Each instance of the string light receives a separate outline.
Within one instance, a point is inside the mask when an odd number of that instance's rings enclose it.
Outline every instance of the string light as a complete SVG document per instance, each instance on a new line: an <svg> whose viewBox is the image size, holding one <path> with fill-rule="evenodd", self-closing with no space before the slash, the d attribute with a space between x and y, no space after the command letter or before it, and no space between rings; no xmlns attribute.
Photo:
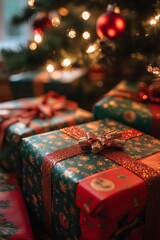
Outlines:
<svg viewBox="0 0 160 240"><path fill-rule="evenodd" d="M82 34L83 39L87 40L88 39L90 38L90 33L86 31Z"/></svg>
<svg viewBox="0 0 160 240"><path fill-rule="evenodd" d="M96 49L94 45L90 45L86 51L87 54L93 53Z"/></svg>
<svg viewBox="0 0 160 240"><path fill-rule="evenodd" d="M58 16L54 16L51 21L53 26L56 27L58 27L60 25L61 21L59 17Z"/></svg>
<svg viewBox="0 0 160 240"><path fill-rule="evenodd" d="M46 68L47 72L52 73L54 70L54 68L53 64L49 63L51 64L47 64Z"/></svg>
<svg viewBox="0 0 160 240"><path fill-rule="evenodd" d="M39 34L37 32L34 36L34 39L36 43L41 43L42 41L42 36Z"/></svg>
<svg viewBox="0 0 160 240"><path fill-rule="evenodd" d="M33 7L34 6L35 0L28 0L28 6Z"/></svg>
<svg viewBox="0 0 160 240"><path fill-rule="evenodd" d="M30 43L29 46L30 50L34 51L35 50L37 49L37 44L34 42Z"/></svg>
<svg viewBox="0 0 160 240"><path fill-rule="evenodd" d="M58 11L61 16L67 16L69 13L68 9L62 7L62 9L61 7Z"/></svg>
<svg viewBox="0 0 160 240"><path fill-rule="evenodd" d="M85 10L82 14L82 18L85 20L88 20L90 18L91 14L90 12L86 11Z"/></svg>
<svg viewBox="0 0 160 240"><path fill-rule="evenodd" d="M160 15L156 15L153 19L150 20L150 25L156 25L159 20L160 16Z"/></svg>
<svg viewBox="0 0 160 240"><path fill-rule="evenodd" d="M76 37L76 31L74 29L70 29L68 33L68 37L72 38L72 39Z"/></svg>
<svg viewBox="0 0 160 240"><path fill-rule="evenodd" d="M62 66L65 67L69 67L71 64L71 60L69 58L65 58L62 63Z"/></svg>

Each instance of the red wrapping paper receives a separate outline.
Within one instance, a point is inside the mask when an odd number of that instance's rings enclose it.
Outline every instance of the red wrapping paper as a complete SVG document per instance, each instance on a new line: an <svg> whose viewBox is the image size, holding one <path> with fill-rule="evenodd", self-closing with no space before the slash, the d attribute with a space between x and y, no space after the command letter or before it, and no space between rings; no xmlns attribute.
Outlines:
<svg viewBox="0 0 160 240"><path fill-rule="evenodd" d="M33 240L34 238L31 227L29 218L19 185L17 179L16 175L11 173L9 174L4 173L0 173L0 239L17 240Z"/></svg>
<svg viewBox="0 0 160 240"><path fill-rule="evenodd" d="M80 220L81 232L81 240L96 240L121 239L123 235L128 231L128 239L142 240L142 234L144 225L142 221L143 216L145 208L146 199L147 191L147 186L145 182L140 178L136 175L124 168L120 166L103 172L101 172L83 179L79 182L77 186L76 197L76 204L81 210ZM139 227L137 228L137 224Z"/></svg>

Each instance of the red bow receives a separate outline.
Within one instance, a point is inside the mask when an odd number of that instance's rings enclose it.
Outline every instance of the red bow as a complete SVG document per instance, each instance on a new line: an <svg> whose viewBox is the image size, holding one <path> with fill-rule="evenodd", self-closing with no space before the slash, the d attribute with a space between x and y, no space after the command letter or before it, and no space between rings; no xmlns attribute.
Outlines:
<svg viewBox="0 0 160 240"><path fill-rule="evenodd" d="M34 103L26 105L23 107L8 107L0 108L0 110L10 110L11 112L7 114L0 114L0 118L2 118L2 120L0 123L0 145L1 147L3 141L6 129L11 125L17 122L21 122L25 124L25 125L29 125L33 119L44 119L49 118L53 116L59 112L57 111L68 110L72 110L77 108L78 104L77 103L72 101L68 101L65 96L61 95L58 94L52 91L50 92L49 92L43 97L41 102L36 104ZM50 97L55 99L55 101L53 102L49 102Z"/></svg>
<svg viewBox="0 0 160 240"><path fill-rule="evenodd" d="M136 101L144 102L156 103L160 104L160 82L155 82L157 83L154 83L149 86L143 85L145 86L140 86L140 90L137 92L133 92L129 90L121 89L114 89L107 93L107 96L122 97L132 99Z"/></svg>

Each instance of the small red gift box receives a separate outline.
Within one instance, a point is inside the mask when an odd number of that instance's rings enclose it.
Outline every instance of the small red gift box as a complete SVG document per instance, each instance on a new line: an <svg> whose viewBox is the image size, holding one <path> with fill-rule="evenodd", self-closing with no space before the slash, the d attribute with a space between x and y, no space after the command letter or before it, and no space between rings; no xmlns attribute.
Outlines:
<svg viewBox="0 0 160 240"><path fill-rule="evenodd" d="M3 172L0 172L0 239L3 240L32 240L34 239L30 223L29 218L19 185L17 179L16 175L13 173L7 174Z"/></svg>

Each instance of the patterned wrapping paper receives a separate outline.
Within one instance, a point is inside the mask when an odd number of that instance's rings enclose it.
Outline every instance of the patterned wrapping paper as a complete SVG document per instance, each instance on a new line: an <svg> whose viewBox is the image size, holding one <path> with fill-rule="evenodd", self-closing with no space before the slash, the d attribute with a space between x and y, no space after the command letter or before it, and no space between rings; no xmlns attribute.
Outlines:
<svg viewBox="0 0 160 240"><path fill-rule="evenodd" d="M23 123L21 122L13 124L8 128L6 132L4 141L2 146L0 150L0 165L4 167L7 170L12 172L13 171L19 173L21 172L21 158L19 150L19 146L23 137L31 136L32 135L49 131L72 125L90 121L92 118L92 114L89 112L83 109L79 108L72 110L64 110L60 112L60 115L56 115L48 119L36 119L32 120L32 125L27 126ZM24 106L29 103L38 103L42 100L41 96L36 98L28 98L11 101L3 103L0 104L0 110L1 108L16 107L20 107ZM51 100L54 104L54 100L55 99ZM0 113L5 111L1 110Z"/></svg>
<svg viewBox="0 0 160 240"><path fill-rule="evenodd" d="M52 73L48 73L47 71L26 72L13 75L10 76L9 81L12 93L14 99L20 98L31 97L39 96L49 91L53 90L68 97L72 97L72 99L75 99L79 93L78 88L78 83L86 74L86 69L78 68L72 68L74 69L66 70L56 70Z"/></svg>
<svg viewBox="0 0 160 240"><path fill-rule="evenodd" d="M126 124L149 134L158 138L160 138L160 132L158 129L158 127L160 123L160 114L159 116L160 108L160 104L156 104L152 103L149 104L140 102L140 101L134 99L114 96L110 96L109 93L105 95L94 105L93 115L94 113L94 118L95 120L102 119L108 117L116 120ZM138 82L140 83L135 83L123 80L114 88L113 87L113 91L116 90L126 90L131 92L132 93L137 93L142 85L144 83Z"/></svg>
<svg viewBox="0 0 160 240"><path fill-rule="evenodd" d="M77 184L85 178L96 173L119 166L118 164L106 157L88 152L58 162L54 167L51 174L52 188L51 190L52 194L52 204L53 209L51 210L52 214L53 228L56 235L56 239L65 239L63 240L72 239L80 239L80 227L79 216L80 212L75 202ZM23 139L21 147L21 153L23 156L23 187L24 195L31 213L36 217L42 221L44 220L44 208L42 192L42 164L46 155L52 153L58 149L62 149L76 144L78 141L59 130L60 131L56 131L33 136ZM127 140L125 144L124 152L135 159L140 159L159 151L160 147L160 141L148 135L144 135ZM100 134L109 130L119 130L130 129L129 127L110 119L106 119L80 125L80 127L86 131L94 130ZM142 209L138 209L138 213L133 212L132 215L140 213L145 208L141 204ZM141 197L143 203L145 196Z"/></svg>
<svg viewBox="0 0 160 240"><path fill-rule="evenodd" d="M17 178L17 176L13 173L7 174L4 170L0 169L0 239L3 240L33 240L34 238L31 227L29 218L24 201Z"/></svg>

